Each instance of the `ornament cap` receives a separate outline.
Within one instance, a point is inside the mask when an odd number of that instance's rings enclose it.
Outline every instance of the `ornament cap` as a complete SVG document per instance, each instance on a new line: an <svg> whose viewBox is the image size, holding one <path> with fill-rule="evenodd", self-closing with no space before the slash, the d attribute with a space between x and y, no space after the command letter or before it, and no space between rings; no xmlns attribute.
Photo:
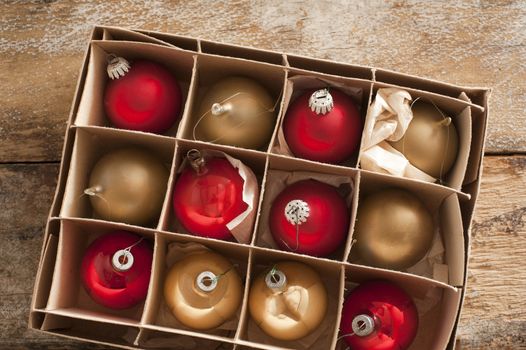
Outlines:
<svg viewBox="0 0 526 350"><path fill-rule="evenodd" d="M217 277L213 272L209 271L203 271L197 276L196 281L197 286L201 291L206 292L210 292L214 290L217 286L218 282L218 278Z"/></svg>
<svg viewBox="0 0 526 350"><path fill-rule="evenodd" d="M334 102L333 98L328 89L329 88L324 88L314 92L309 99L309 106L312 111L319 115L320 114L324 115L331 111L334 107Z"/></svg>
<svg viewBox="0 0 526 350"><path fill-rule="evenodd" d="M195 170L198 175L203 175L206 171L206 162L200 151L196 149L192 149L187 152L187 157L190 163L190 166Z"/></svg>
<svg viewBox="0 0 526 350"><path fill-rule="evenodd" d="M352 320L352 330L354 334L358 336L363 337L370 335L374 330L375 326L375 322L373 318L370 316L365 314L361 314L357 316Z"/></svg>
<svg viewBox="0 0 526 350"><path fill-rule="evenodd" d="M286 275L281 271L274 268L270 271L269 271L265 277L265 282L268 288L276 290L277 289L282 289L286 284L287 280Z"/></svg>
<svg viewBox="0 0 526 350"><path fill-rule="evenodd" d="M133 255L129 250L125 249L120 249L122 250L119 250L113 255L112 260L112 265L117 271L122 272L128 271L133 265L134 261L134 259Z"/></svg>
<svg viewBox="0 0 526 350"><path fill-rule="evenodd" d="M298 199L288 202L285 207L284 214L288 222L289 222L293 225L300 225L306 222L310 214L310 210L309 206L305 201Z"/></svg>
<svg viewBox="0 0 526 350"><path fill-rule="evenodd" d="M114 54L110 54L108 57L108 61L107 70L108 75L112 80L117 79L124 77L131 67L130 63L125 59L123 57L119 57Z"/></svg>

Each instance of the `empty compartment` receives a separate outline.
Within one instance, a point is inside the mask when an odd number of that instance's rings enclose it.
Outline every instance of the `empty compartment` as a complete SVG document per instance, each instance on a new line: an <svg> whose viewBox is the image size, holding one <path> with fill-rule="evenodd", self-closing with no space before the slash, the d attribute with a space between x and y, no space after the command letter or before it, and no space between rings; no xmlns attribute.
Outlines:
<svg viewBox="0 0 526 350"><path fill-rule="evenodd" d="M100 204L105 211L105 218L126 218L118 221L136 222L136 217L118 216L112 211L111 204L104 196L104 188L95 189L95 192L84 192L90 189L90 176L97 162L104 156L112 152L130 148L139 149L151 154L152 159L158 159L166 171L166 187L168 183L168 178L173 159L175 147L175 140L163 136L143 134L137 132L94 127L85 127L76 129L76 135L70 167L60 216L65 217L78 217L104 219L92 209L91 196L102 196ZM146 173L143 166L138 166L136 171L131 171L122 175L122 181L132 181L137 184L143 182L142 178L148 174L152 177L158 175L160 170L153 173ZM162 202L156 215L152 215L153 219L143 225L149 227L156 227L160 217ZM138 193L134 187L129 187L130 191L126 191L127 201L131 202ZM162 193L153 193L157 197L162 197L161 203L166 194L166 190ZM160 183L158 187L163 187ZM140 164L145 163L141 160Z"/></svg>
<svg viewBox="0 0 526 350"><path fill-rule="evenodd" d="M97 281L97 276L113 270L115 276L126 276L125 271L121 274L109 259L98 258L91 260L87 254L88 248L96 239L104 235L118 231L124 231L135 236L138 240L127 248L132 256L136 245L141 243L141 248L136 248L135 259L138 263L149 259L136 249L144 251L151 247L151 253L154 254L154 236L151 230L129 227L125 225L107 223L81 219L75 220L62 220L57 255L57 260L54 270L50 293L45 310L63 315L103 322L127 325L134 325L139 323L143 312L144 302L138 293L141 280L126 280L126 286L118 288L114 287L119 283L118 277L114 277L111 281L113 287L109 286L110 281ZM115 238L106 243L118 247L122 239ZM91 253L103 254L101 250L92 247ZM123 297L112 297L117 294L110 291L119 291ZM81 267L86 258L86 271ZM136 300L136 304L129 303L127 299ZM102 265L93 265L97 260ZM129 287L129 293L122 292ZM86 281L81 277L85 272Z"/></svg>
<svg viewBox="0 0 526 350"><path fill-rule="evenodd" d="M375 83L374 88L372 102L368 109L359 159L360 166L365 169L428 182L435 182L454 189L460 191L466 172L472 139L472 109L477 107L459 99L427 92L380 83ZM430 108L437 109L436 113L441 115L442 119L434 128L432 118L422 117L418 127L422 130L419 134L426 133L436 141L434 145L427 144L414 150L407 148L406 143L411 142L401 138L404 134L402 124L396 119L406 120L405 114L398 115L378 107L388 105L395 110L404 110L402 100L411 107L411 103L426 103ZM453 156L453 160L450 169L445 168L448 164L448 148L456 144L451 138L449 124L452 123L458 136L457 154ZM412 152L413 162L417 159L421 166L436 170L437 174L425 173L423 169L419 169L416 164L408 164L401 152ZM426 157L415 150L429 148L431 152L444 154L441 161L437 159L435 163L430 160L434 153L429 153ZM378 90L387 88L399 91L400 97L391 94L393 90L381 90L388 95L388 103L382 97L382 103L375 100L378 96ZM411 96L412 102L402 97L403 90ZM399 140L396 150L389 138ZM414 144L423 143L424 140L413 139ZM440 127L449 128L443 136ZM445 139L445 147L442 146L442 135ZM422 112L421 116L430 114L432 113ZM435 151L443 148L444 152Z"/></svg>
<svg viewBox="0 0 526 350"><path fill-rule="evenodd" d="M126 59L130 64L132 70L134 62L143 60L160 64L169 71L176 79L181 92L181 105L174 123L168 130L163 132L164 135L175 136L184 113L194 66L194 58L192 53L177 49L150 43L114 41L96 41L91 44L87 74L79 107L74 121L74 125L85 126L96 126L115 127L107 116L105 104L105 96L106 86L110 80L107 73L108 57L112 54Z"/></svg>
<svg viewBox="0 0 526 350"><path fill-rule="evenodd" d="M421 276L454 286L462 286L464 281L464 269L465 247L462 218L457 194L444 187L368 172L362 172L360 178L359 200L349 260L352 263L402 271Z"/></svg>
<svg viewBox="0 0 526 350"><path fill-rule="evenodd" d="M130 326L119 325L113 323L76 318L75 315L71 316L66 316L50 313L46 313L44 321L41 330L48 333L77 340L90 342L98 344L102 346L109 346L128 349L133 349L135 340L139 332L139 328Z"/></svg>
<svg viewBox="0 0 526 350"><path fill-rule="evenodd" d="M283 54L276 52L230 44L201 40L201 49L203 53L213 54L225 57L232 57L261 62L278 65L285 65Z"/></svg>
<svg viewBox="0 0 526 350"><path fill-rule="evenodd" d="M358 170L307 162L301 160L271 155L269 161L269 167L266 177L265 186L254 244L257 246L279 250L286 250L296 254L305 254L316 255L333 260L344 261L350 247L350 227L356 212L357 198L357 184ZM318 189L320 197L313 197L311 204L315 206L311 214L309 204L303 201L308 208L310 214L297 214L306 218L300 220L290 213L286 213L286 206L282 214L274 214L273 222L278 223L284 218L288 221L280 225L284 232L288 232L289 226L298 221L295 241L286 242L282 238L282 243L276 242L271 229L271 213L274 205L282 205L274 201L282 192L297 182L313 180L330 186L334 189L345 204L346 211L344 220L334 209L339 207L338 202L332 200L331 191L327 191L322 188ZM346 221L344 233L339 242L330 246L320 246L328 237L320 239L321 235L327 227L322 223L326 220L331 223L336 220L340 222ZM309 217L312 213L314 221L322 215L322 222L309 224ZM312 194L312 182L304 188L308 189L302 197ZM302 234L302 225L308 224L310 231ZM290 210L298 203L290 203ZM328 202L335 206L328 209ZM340 232L335 227L333 232ZM322 200L319 198L331 198ZM314 254L315 250L320 254ZM290 238L287 234L285 238Z"/></svg>
<svg viewBox="0 0 526 350"><path fill-rule="evenodd" d="M339 62L335 62L327 60L287 54L286 57L289 64L293 68L297 68L297 70L291 70L294 71L310 71L323 73L338 76L371 80L373 79L373 75L372 68L364 66L353 65Z"/></svg>
<svg viewBox="0 0 526 350"><path fill-rule="evenodd" d="M254 249L252 256L250 274L250 287L247 300L248 309L239 330L241 343L248 345L256 343L256 348L273 349L277 348L296 349L328 349L332 346L338 318L339 303L343 286L344 272L340 264L310 257L296 256L288 253L259 249ZM268 275L273 271L278 273L270 283L279 283L278 291L272 293L272 298L254 286L267 283ZM287 329L275 327L271 330L264 331L254 318L262 316L268 320L273 319L283 321L282 326L286 325ZM321 281L322 289L311 273L311 268ZM280 339L268 334L269 331L281 333L277 335ZM286 337L294 338L300 336L295 340L281 340ZM327 295L326 303L322 302L326 299L322 295ZM283 271L279 270L282 265Z"/></svg>
<svg viewBox="0 0 526 350"><path fill-rule="evenodd" d="M371 297L373 293L384 294L386 298L395 295L393 289L401 289L408 299L411 299L416 307L418 323L415 336L408 350L430 349L435 350L444 350L449 342L454 328L459 309L462 290L436 282L404 274L350 265L345 267L346 274L345 281L345 300L347 300L354 289L360 285L365 289L360 297L353 296L355 302L367 303L368 299L372 305L382 309L381 299L377 297ZM401 316L402 310L409 310L408 304L404 301L403 306L397 304L392 299L384 305L398 305L399 310L396 306L392 307L401 313L397 317L404 317L405 324L411 324L411 313ZM346 335L340 330L335 350L345 350L350 348L345 339ZM349 319L354 320L355 314L343 305L342 312L342 323ZM395 331L393 326L393 332L380 335L384 339L400 339L402 331ZM376 318L376 325L371 328L372 333L366 337L375 337L377 332L381 333L377 327L382 321ZM359 312L368 316L374 317L370 309ZM380 282L390 285L366 285L370 282ZM344 329L352 329L348 324ZM344 314L350 312L348 316ZM338 327L342 327L341 322Z"/></svg>
<svg viewBox="0 0 526 350"><path fill-rule="evenodd" d="M157 239L159 246L154 259L154 264L151 296L148 301L142 323L147 325L149 329L160 331L148 337L149 341L156 343L169 342L175 334L189 335L218 341L234 339L240 318L248 266L249 252L248 248L230 243L210 240L203 244L189 237L158 232ZM199 348L205 348L206 343L202 343ZM215 278L218 282L209 282ZM225 282L221 282L221 278L225 278Z"/></svg>
<svg viewBox="0 0 526 350"><path fill-rule="evenodd" d="M229 157L229 163L233 164L242 181L243 191L242 197L243 207L234 213L240 212L228 223L221 222L223 215L229 215L235 206L236 201L233 195L239 193L232 185L236 178L225 175L225 179L221 177L223 170L219 171L220 167L212 167L214 173L207 174L205 169L202 176L211 181L219 181L216 186L203 180L203 184L198 184L194 181L188 181L188 186L200 187L195 189L186 203L182 201L178 201L182 211L187 210L183 213L187 225L192 225L195 234L199 233L214 239L224 239L246 244L250 243L258 208L259 198L265 167L266 155L261 152L230 147L182 140L178 142L176 161L168 190L169 196L165 203L164 214L160 227L164 231L171 231L179 233L192 234L175 214L174 189L180 178L182 172L196 171L188 160L189 151L192 157L202 156L205 161L204 166L213 159ZM206 227L218 231L213 234L207 235ZM194 219L189 215L194 212L200 216ZM225 223L228 233L219 227ZM239 160L243 164L238 164ZM185 197L181 193L181 198Z"/></svg>
<svg viewBox="0 0 526 350"><path fill-rule="evenodd" d="M274 131L281 106L286 71L281 67L264 63L226 57L202 55L198 57L194 88L190 93L192 97L189 106L189 119L182 122L182 138L229 145L244 148L249 148L266 151ZM226 80L241 78L234 81ZM218 87L214 84L223 84Z"/></svg>
<svg viewBox="0 0 526 350"><path fill-rule="evenodd" d="M302 146L298 151L300 155L295 155L300 159L302 153L310 153L314 159L324 158L328 159L336 157L336 152L341 159L342 154L346 154L343 160L333 161L320 161L324 163L335 163L351 167L356 167L358 158L362 131L369 102L373 82L355 79L332 77L321 75L294 75L289 73L285 89L283 107L276 136L271 150L273 153L295 157L294 153L287 143L283 125L288 118L294 118L288 112L300 97L305 98L304 94L326 89L330 92L336 90L349 97L359 113L359 121L354 120L354 114L352 110L342 110L346 101L338 95L333 96L335 108L349 114L339 122L338 118L340 114L332 114L332 122L328 124L320 124L317 129L316 124L307 126L298 122L299 129L290 131L294 136L302 133L306 133L304 144L309 144L309 148ZM338 126L342 123L355 127L348 130L348 138L354 137L354 143L348 143L345 148L338 147L342 140L334 141L337 134L323 128L329 126ZM305 101L305 111L311 110L310 99ZM322 111L318 116L322 121L325 116ZM307 130L301 130L302 125Z"/></svg>

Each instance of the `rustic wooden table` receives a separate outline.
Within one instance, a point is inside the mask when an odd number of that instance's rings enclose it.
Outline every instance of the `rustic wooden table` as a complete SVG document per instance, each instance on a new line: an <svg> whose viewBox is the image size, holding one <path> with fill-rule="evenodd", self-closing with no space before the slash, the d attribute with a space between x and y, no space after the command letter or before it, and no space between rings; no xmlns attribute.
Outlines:
<svg viewBox="0 0 526 350"><path fill-rule="evenodd" d="M0 349L48 349L99 348L37 333L27 329L28 312L43 230L55 187L66 122L87 37L93 24L115 25L163 31L317 57L386 68L463 85L494 87L481 192L475 215L468 287L464 308L458 331L458 343L460 349L511 349L526 348L526 246L524 242L526 234L526 113L526 1L483 1L429 2L424 0L404 1L313 1L191 1L151 2L150 6L139 5L134 1L7 1L0 5L0 232Z"/></svg>

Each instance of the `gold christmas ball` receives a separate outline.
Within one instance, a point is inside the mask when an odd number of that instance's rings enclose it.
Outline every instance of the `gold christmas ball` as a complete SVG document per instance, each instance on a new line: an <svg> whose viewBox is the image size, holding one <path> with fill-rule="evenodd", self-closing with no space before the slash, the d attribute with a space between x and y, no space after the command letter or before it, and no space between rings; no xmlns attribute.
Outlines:
<svg viewBox="0 0 526 350"><path fill-rule="evenodd" d="M411 164L429 175L439 179L444 177L452 167L456 159L458 151L458 136L457 131L450 118L442 114L438 108L432 104L418 99L412 106L413 118L408 127L403 137L398 141L389 143L407 158Z"/></svg>
<svg viewBox="0 0 526 350"><path fill-rule="evenodd" d="M151 223L159 217L166 192L169 173L162 161L156 158L152 153L136 147L131 147L113 151L103 156L92 169L89 180L89 187L83 192L89 196L94 212L103 219L113 221L124 222L129 224L142 225Z"/></svg>
<svg viewBox="0 0 526 350"><path fill-rule="evenodd" d="M318 273L310 267L302 263L294 262L279 262L272 271L267 271L256 278L252 284L249 296L249 309L251 316L258 326L267 334L277 339L284 340L295 340L303 337L314 331L321 323L327 313L327 291Z"/></svg>
<svg viewBox="0 0 526 350"><path fill-rule="evenodd" d="M356 242L354 247L366 264L377 267L394 269L398 270L407 268L415 264L424 257L431 247L434 233L434 226L431 214L420 200L412 194L404 190L396 189L387 189L368 196L359 204L354 235Z"/></svg>
<svg viewBox="0 0 526 350"><path fill-rule="evenodd" d="M188 327L198 330L209 330L217 327L233 317L237 311L242 300L243 292L241 278L231 262L219 254L209 251L202 251L190 254L173 265L166 276L164 287L164 297L167 305L177 320Z"/></svg>
<svg viewBox="0 0 526 350"><path fill-rule="evenodd" d="M230 77L222 80L211 86L201 101L194 119L197 123L195 127L195 136L199 140L252 149L265 149L270 139L274 130L277 114L273 109L275 102L265 88L253 80L241 77Z"/></svg>

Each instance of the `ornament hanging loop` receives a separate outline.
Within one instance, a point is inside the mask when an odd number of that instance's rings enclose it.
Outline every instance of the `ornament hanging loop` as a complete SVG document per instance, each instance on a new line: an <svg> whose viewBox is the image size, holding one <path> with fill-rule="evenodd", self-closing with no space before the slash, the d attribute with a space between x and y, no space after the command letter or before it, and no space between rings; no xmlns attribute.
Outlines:
<svg viewBox="0 0 526 350"><path fill-rule="evenodd" d="M187 152L187 158L191 166L196 172L199 175L203 175L206 171L206 162L200 151L196 149L192 149Z"/></svg>
<svg viewBox="0 0 526 350"><path fill-rule="evenodd" d="M107 63L108 61L107 70L108 75L112 80L121 78L119 77L124 77L131 67L130 63L125 59L123 57L119 57L114 54L109 54L107 57Z"/></svg>
<svg viewBox="0 0 526 350"><path fill-rule="evenodd" d="M265 282L268 288L275 290L280 290L286 285L287 279L285 274L281 271L275 267L270 270L265 277Z"/></svg>
<svg viewBox="0 0 526 350"><path fill-rule="evenodd" d="M197 276L196 281L197 286L201 291L205 292L209 292L213 291L217 287L218 281L218 276L216 276L213 272L209 271L203 271Z"/></svg>
<svg viewBox="0 0 526 350"><path fill-rule="evenodd" d="M352 329L354 334L358 336L363 337L370 335L374 330L375 326L375 322L373 318L371 316L364 314L360 314L362 315L357 315L352 321L352 325L351 323Z"/></svg>
<svg viewBox="0 0 526 350"><path fill-rule="evenodd" d="M134 262L134 257L131 252L132 248L136 246L141 243L145 239L142 236L138 241L126 248L119 250L113 255L112 260L112 265L116 270L120 272L124 272L128 270L133 266Z"/></svg>

